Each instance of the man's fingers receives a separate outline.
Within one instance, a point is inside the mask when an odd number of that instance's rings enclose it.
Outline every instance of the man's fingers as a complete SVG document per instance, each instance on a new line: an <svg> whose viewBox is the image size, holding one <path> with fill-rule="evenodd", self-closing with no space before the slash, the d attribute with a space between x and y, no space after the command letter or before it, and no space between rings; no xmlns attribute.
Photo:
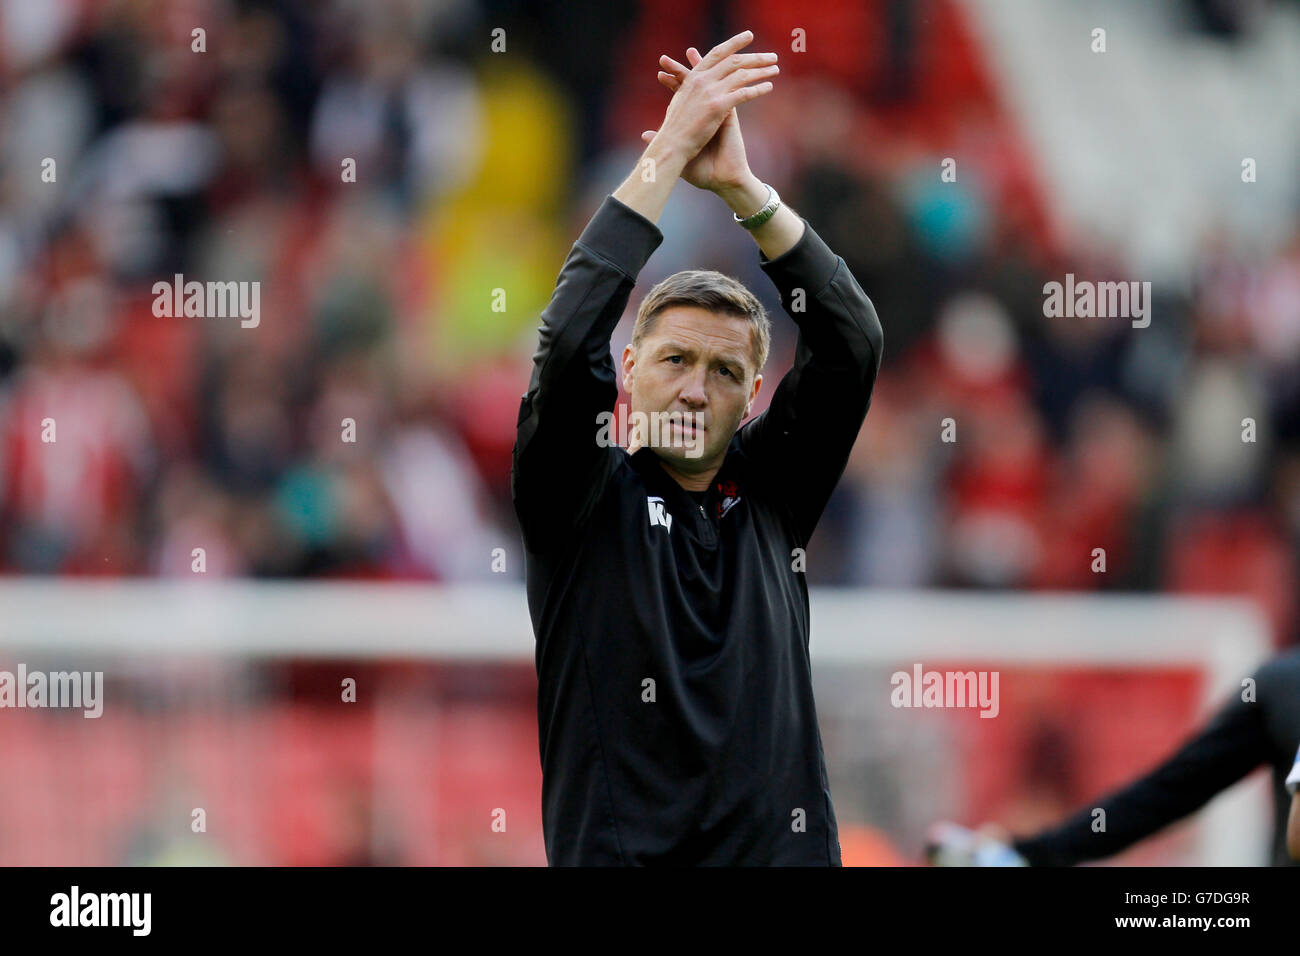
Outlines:
<svg viewBox="0 0 1300 956"><path fill-rule="evenodd" d="M715 46L701 61L707 70L731 54L737 52L753 41L754 35L752 31L746 30Z"/></svg>
<svg viewBox="0 0 1300 956"><path fill-rule="evenodd" d="M754 69L743 69L737 70L728 77L728 88L734 89L740 86L752 84L756 81L773 77L779 73L779 67L775 65Z"/></svg>
<svg viewBox="0 0 1300 956"><path fill-rule="evenodd" d="M766 53L736 54L729 56L716 68L718 76L727 76L733 72L742 69L754 69L774 65L777 61L777 54L773 52Z"/></svg>
<svg viewBox="0 0 1300 956"><path fill-rule="evenodd" d="M658 82L676 94L692 72L700 72L722 64L722 68L713 75L719 79L726 79L726 86L731 87L726 102L729 113L740 104L771 91L774 85L765 79L779 74L778 55L774 52L742 54L737 52L753 40L753 31L744 31L710 50L707 56L702 57L696 47L689 47L687 52L690 68L667 55L661 55L659 62L662 68L657 75ZM646 131L641 138L647 142L655 136L654 131Z"/></svg>
<svg viewBox="0 0 1300 956"><path fill-rule="evenodd" d="M755 85L742 87L730 93L726 101L729 108L733 109L737 106L769 92L773 89L773 83L767 81Z"/></svg>
<svg viewBox="0 0 1300 956"><path fill-rule="evenodd" d="M747 71L740 82L752 82L756 79L774 75L780 71L770 68L775 67L778 56L774 51L765 53L735 54L728 57L718 75L722 77L728 77L737 72ZM677 81L677 86L668 86L675 91L693 70L701 64L702 59L696 47L689 47L686 55L693 66L689 68L667 55L661 55L659 62L663 69L659 81L664 82L662 75L666 74Z"/></svg>
<svg viewBox="0 0 1300 956"><path fill-rule="evenodd" d="M654 136L658 134L656 130L646 130L641 135L642 140L648 143L653 140Z"/></svg>
<svg viewBox="0 0 1300 956"><path fill-rule="evenodd" d="M665 70L680 79L684 78L686 74L690 72L688 68L667 55L662 55L659 62Z"/></svg>

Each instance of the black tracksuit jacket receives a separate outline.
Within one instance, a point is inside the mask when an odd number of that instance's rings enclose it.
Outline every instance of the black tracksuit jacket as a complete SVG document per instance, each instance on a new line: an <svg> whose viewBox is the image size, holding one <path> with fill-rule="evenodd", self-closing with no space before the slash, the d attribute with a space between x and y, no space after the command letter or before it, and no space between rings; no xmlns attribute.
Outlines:
<svg viewBox="0 0 1300 956"><path fill-rule="evenodd" d="M1033 866L1063 866L1110 857L1193 812L1262 765L1270 767L1274 813L1270 863L1276 866L1295 865L1286 851L1285 837L1291 798L1284 785L1300 742L1300 647L1267 660L1254 674L1255 699L1243 700L1241 691L1232 694L1200 732L1191 736L1174 754L1147 774L1091 803L1056 827L1017 840L1012 844ZM1106 831L1093 831L1093 807L1105 808Z"/></svg>
<svg viewBox="0 0 1300 956"><path fill-rule="evenodd" d="M805 548L864 422L880 362L883 330L873 307L848 270L809 225L796 246L775 260L759 259L799 330L794 366L775 389L768 410L740 426L701 505L662 469L653 448L634 453L598 441L598 414L612 410L618 395L610 342L642 267L664 238L655 224L608 195L571 249L545 311L531 380L519 410L510 489L526 549L526 591L535 634L544 837L550 865L841 865L840 848L812 692L808 588L794 550Z"/></svg>

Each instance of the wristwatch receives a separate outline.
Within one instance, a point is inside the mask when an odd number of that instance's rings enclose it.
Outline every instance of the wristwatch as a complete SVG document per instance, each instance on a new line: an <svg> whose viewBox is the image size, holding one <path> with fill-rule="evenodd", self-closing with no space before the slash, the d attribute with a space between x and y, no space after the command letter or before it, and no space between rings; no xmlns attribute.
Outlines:
<svg viewBox="0 0 1300 956"><path fill-rule="evenodd" d="M775 189L771 185L764 183L768 191L768 198L762 207L755 214L743 219L733 213L734 221L747 230L753 230L764 224L774 215L781 204L781 200Z"/></svg>

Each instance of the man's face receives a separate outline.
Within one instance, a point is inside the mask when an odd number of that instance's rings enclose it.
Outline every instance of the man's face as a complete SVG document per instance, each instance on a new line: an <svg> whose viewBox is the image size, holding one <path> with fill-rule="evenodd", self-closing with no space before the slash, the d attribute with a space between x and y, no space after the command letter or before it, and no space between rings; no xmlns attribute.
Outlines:
<svg viewBox="0 0 1300 956"><path fill-rule="evenodd" d="M720 466L728 444L749 411L763 381L755 367L750 321L744 318L719 314L693 306L673 306L661 312L637 350L627 345L622 356L624 389L629 393L632 414L672 413L658 418L662 424L657 445L650 436L643 436L641 444L655 446L657 454L685 473L705 472ZM691 422L703 422L702 432L688 427Z"/></svg>

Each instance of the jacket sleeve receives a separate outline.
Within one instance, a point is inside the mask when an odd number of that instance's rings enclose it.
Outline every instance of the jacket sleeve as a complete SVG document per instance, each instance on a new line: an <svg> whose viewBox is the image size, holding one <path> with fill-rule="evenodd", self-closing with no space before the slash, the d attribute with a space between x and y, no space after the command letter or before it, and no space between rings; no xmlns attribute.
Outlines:
<svg viewBox="0 0 1300 956"><path fill-rule="evenodd" d="M1203 731L1189 739L1175 754L1144 776L1092 804L1105 810L1105 831L1093 832L1093 807L1083 809L1057 827L1035 836L1016 840L1011 845L1033 866L1065 866L1111 856L1195 811L1268 759L1268 744L1259 703L1244 701L1236 694L1220 709Z"/></svg>
<svg viewBox="0 0 1300 956"><path fill-rule="evenodd" d="M612 411L617 395L617 385L610 338L622 315L640 270L664 237L656 225L611 196L607 196L573 246L560 271L551 300L544 310L528 389L521 400L512 459L511 495L527 548L540 553L564 542L565 534L586 517L612 471L619 449L598 443L600 413Z"/></svg>
<svg viewBox="0 0 1300 956"><path fill-rule="evenodd" d="M778 385L766 411L739 429L740 448L788 509L799 544L806 545L844 469L866 415L881 360L883 331L874 307L840 257L833 252L805 220L805 232L793 248L771 261L760 251L760 264L780 294L783 306L799 328L794 363Z"/></svg>

